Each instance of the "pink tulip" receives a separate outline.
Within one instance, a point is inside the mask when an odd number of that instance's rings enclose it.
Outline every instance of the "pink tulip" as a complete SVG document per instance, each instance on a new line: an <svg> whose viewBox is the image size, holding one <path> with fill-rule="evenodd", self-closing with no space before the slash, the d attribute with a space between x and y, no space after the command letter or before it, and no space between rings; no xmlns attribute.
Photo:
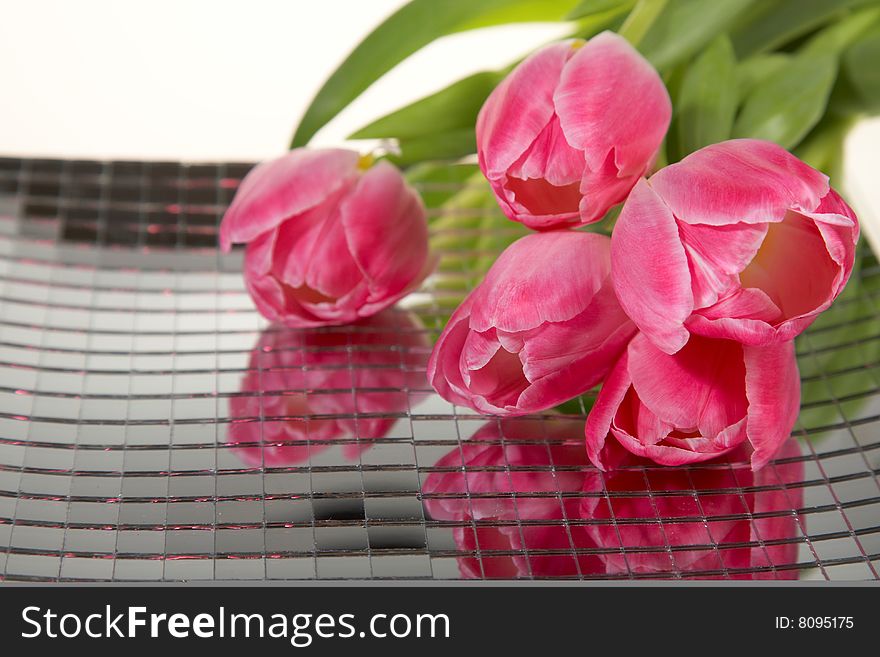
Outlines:
<svg viewBox="0 0 880 657"><path fill-rule="evenodd" d="M299 150L259 165L245 177L219 228L221 249L228 251L233 243L247 243L244 268L246 286L260 312L269 319L294 327L312 327L352 322L387 308L416 287L433 268L436 261L429 256L425 210L417 193L406 184L398 170L383 160L371 167L356 152L345 150Z"/></svg>
<svg viewBox="0 0 880 657"><path fill-rule="evenodd" d="M617 303L610 280L609 239L600 235L581 232L557 231L531 234L518 240L501 254L484 279L453 314L435 346L428 364L428 380L444 399L488 414L520 415L550 408L586 391L601 381L635 331Z"/></svg>
<svg viewBox="0 0 880 657"><path fill-rule="evenodd" d="M409 392L424 389L424 368L428 353L426 334L415 316L387 310L344 328L295 330L275 325L263 332L250 355L248 367L242 379L239 394L230 397L228 440L245 463L279 466L305 462L312 456L336 443L341 444L344 458L354 459L374 441L383 438L419 397Z"/></svg>
<svg viewBox="0 0 880 657"><path fill-rule="evenodd" d="M722 455L747 442L754 451L751 458L752 467L757 470L767 463L790 433L798 415L800 399L800 380L792 341L761 347L745 346L732 341L693 336L682 350L670 356L659 349L640 332L630 343L625 354L610 373L587 420L585 432L588 456L599 469L614 467L613 459L608 458L606 441L610 436L632 453L664 465L674 466L702 461Z"/></svg>
<svg viewBox="0 0 880 657"><path fill-rule="evenodd" d="M623 308L646 336L666 353L676 353L692 334L731 339L754 346L791 340L801 332L841 293L852 271L859 228L855 214L829 185L827 177L772 143L755 140L732 140L704 148L635 185L621 213L612 236L612 264L615 288Z"/></svg>
<svg viewBox="0 0 880 657"><path fill-rule="evenodd" d="M547 46L527 58L490 94L477 119L476 132L480 167L488 179L506 216L536 230L596 222L613 206L622 201L652 163L668 128L672 111L669 96L656 70L622 38L606 31L588 41L568 41Z"/></svg>
<svg viewBox="0 0 880 657"><path fill-rule="evenodd" d="M804 465L797 442L789 438L778 452L786 461L755 473L741 464L742 450L726 455L721 462L686 468L631 467L600 476L587 477L580 512L581 517L598 521L587 525L587 531L595 545L601 549L602 573L613 576L656 576L672 573L704 579L798 579L799 518L792 513L803 505L803 487L790 485L803 481Z"/></svg>
<svg viewBox="0 0 880 657"><path fill-rule="evenodd" d="M579 500L576 495L582 488L589 468L581 439L582 421L559 417L545 420L522 418L488 422L468 441L457 446L436 462L422 487L426 511L433 520L454 523L453 538L462 555L457 559L461 576L468 579L538 577L574 577L600 571L602 564L594 555L573 555L573 548L586 550L595 547L583 526L568 524L578 516Z"/></svg>

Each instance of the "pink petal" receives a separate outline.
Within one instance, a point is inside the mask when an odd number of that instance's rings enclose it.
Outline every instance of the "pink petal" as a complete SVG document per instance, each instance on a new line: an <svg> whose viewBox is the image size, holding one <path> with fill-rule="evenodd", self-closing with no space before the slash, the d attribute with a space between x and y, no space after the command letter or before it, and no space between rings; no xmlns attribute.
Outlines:
<svg viewBox="0 0 880 657"><path fill-rule="evenodd" d="M558 117L554 115L550 121L524 154L507 171L508 178L517 178L524 181L530 179L542 179L557 189L580 181L585 166L584 153L570 146L566 140L561 128ZM528 205L521 197L518 202ZM537 210L541 209L546 205L542 203ZM536 214L543 214L546 212L536 212Z"/></svg>
<svg viewBox="0 0 880 657"><path fill-rule="evenodd" d="M813 169L777 145L769 142L749 139L736 139L708 146L661 170L651 178L651 184L668 205L677 219L690 223L718 225L738 223L763 223L781 220L789 209L810 212L816 208L829 189L827 176Z"/></svg>
<svg viewBox="0 0 880 657"><path fill-rule="evenodd" d="M607 362L607 366L598 367L606 371L620 356L624 347L637 330L617 302L610 279L605 282L584 312L564 322L546 324L533 331L523 334L521 353L527 377L533 382L560 372L577 361L587 358L596 365ZM606 373L593 369L585 369L579 366L580 376L587 383L585 391L597 383ZM572 393L569 398L581 393Z"/></svg>
<svg viewBox="0 0 880 657"><path fill-rule="evenodd" d="M471 406L470 397L459 366L460 358L470 331L468 323L473 295L470 295L453 313L435 344L428 361L426 372L428 381L441 397L455 404L466 406Z"/></svg>
<svg viewBox="0 0 880 657"><path fill-rule="evenodd" d="M672 444L670 439L655 445L645 444L625 431L612 425L612 433L622 446L636 456L649 459L661 465L673 467L706 461L723 455L736 447L737 441L732 439L733 446L719 446L712 440L706 439L689 441L685 447ZM739 433L740 441L745 440L745 418L727 430L735 435Z"/></svg>
<svg viewBox="0 0 880 657"><path fill-rule="evenodd" d="M629 345L629 370L634 388L640 401L650 409L661 419L684 431L698 431L703 437L711 439L745 416L748 404L743 383L745 372L741 346L733 342L707 339L694 336L682 350L672 356L661 351L642 335L637 335Z"/></svg>
<svg viewBox="0 0 880 657"><path fill-rule="evenodd" d="M764 344L775 340L777 332L773 327L773 323L779 319L781 314L778 308L762 290L755 288L742 288L708 308L700 310L690 317L685 325L694 333L713 338L733 339L743 344L757 345Z"/></svg>
<svg viewBox="0 0 880 657"><path fill-rule="evenodd" d="M514 333L534 328L545 322L561 322L572 318L585 310L609 273L609 238L596 234L566 231L530 234L511 244L497 259L478 288L473 293L473 312L469 325L476 331L485 331L493 327L506 332Z"/></svg>
<svg viewBox="0 0 880 657"><path fill-rule="evenodd" d="M614 418L631 385L631 381L628 370L628 358L626 350L605 381L588 416L585 427L585 436L587 455L592 464L601 470L606 470L609 464L606 443Z"/></svg>
<svg viewBox="0 0 880 657"><path fill-rule="evenodd" d="M840 267L831 257L816 222L796 212L788 212L782 222L771 224L761 247L749 265L739 276L743 286L757 288L765 292L782 312L782 319L790 319L828 306L833 295L835 278L839 275Z"/></svg>
<svg viewBox="0 0 880 657"><path fill-rule="evenodd" d="M388 162L381 161L363 174L354 190L341 202L339 210L349 251L368 282L372 301L392 303L394 296L413 288L429 273L425 266L428 259L428 237L425 210L418 194L405 183L400 172Z"/></svg>
<svg viewBox="0 0 880 657"><path fill-rule="evenodd" d="M755 450L751 460L753 470L759 470L772 459L779 448L790 435L798 416L800 404L800 380L793 343L789 341L764 347L744 347L746 374L746 393L749 404L747 431L749 440Z"/></svg>
<svg viewBox="0 0 880 657"><path fill-rule="evenodd" d="M677 222L678 227L689 261L696 308L704 308L713 304L729 290L739 286L738 274L748 265L758 250L767 232L767 224L752 225L741 223L731 225L713 226Z"/></svg>
<svg viewBox="0 0 880 657"><path fill-rule="evenodd" d="M553 101L568 143L584 152L589 169L596 171L602 167L609 152L614 149L617 168L622 176L641 175L657 151L665 135L671 116L671 103L664 85L657 72L625 39L611 32L604 32L591 39L575 52L563 70Z"/></svg>
<svg viewBox="0 0 880 657"><path fill-rule="evenodd" d="M529 412L545 410L586 392L601 382L620 357L637 329L625 316L616 301L610 282L597 294L587 311L567 322L545 325L527 336L520 357L524 364L523 370L531 384L520 396L517 407Z"/></svg>
<svg viewBox="0 0 880 657"><path fill-rule="evenodd" d="M525 60L493 90L480 111L476 125L477 147L481 169L490 181L502 178L510 166L519 159L545 128L554 114L553 95L564 65L571 53L571 42L561 42L540 49Z"/></svg>
<svg viewBox="0 0 880 657"><path fill-rule="evenodd" d="M278 224L319 204L329 195L340 188L351 184L356 176L359 155L353 151L338 149L314 150L298 149L279 158L259 164L245 177L223 219L220 229L220 243L223 250L228 252L233 242L248 242L263 233L275 228Z"/></svg>
<svg viewBox="0 0 880 657"><path fill-rule="evenodd" d="M601 220L610 208L625 199L627 195L639 179L640 175L621 176L614 160L614 151L608 153L604 166L596 170L585 169L581 178L579 190L581 197L579 208L580 222L586 224Z"/></svg>
<svg viewBox="0 0 880 657"><path fill-rule="evenodd" d="M681 242L674 217L669 209L646 181L640 180L633 189L617 221L612 236L611 253L614 287L622 307L634 322L655 344L668 353L674 353L685 345L689 335L683 324L693 310L693 298L687 257Z"/></svg>

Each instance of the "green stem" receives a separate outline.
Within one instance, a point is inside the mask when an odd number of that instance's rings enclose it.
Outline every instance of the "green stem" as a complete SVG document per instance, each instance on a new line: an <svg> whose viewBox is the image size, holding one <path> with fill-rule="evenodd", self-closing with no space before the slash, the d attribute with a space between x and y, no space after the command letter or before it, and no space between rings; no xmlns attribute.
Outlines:
<svg viewBox="0 0 880 657"><path fill-rule="evenodd" d="M621 27L619 34L628 40L632 45L637 47L648 31L653 23L662 12L669 0L639 0L626 19Z"/></svg>

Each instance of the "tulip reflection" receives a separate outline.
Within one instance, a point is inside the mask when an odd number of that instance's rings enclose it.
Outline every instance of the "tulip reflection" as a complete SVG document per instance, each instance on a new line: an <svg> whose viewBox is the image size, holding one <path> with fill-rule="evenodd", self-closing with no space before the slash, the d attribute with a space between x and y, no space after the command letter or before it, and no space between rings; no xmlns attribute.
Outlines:
<svg viewBox="0 0 880 657"><path fill-rule="evenodd" d="M274 325L263 332L251 353L248 369L242 380L239 395L230 398L230 426L227 439L241 459L249 464L286 465L304 462L319 451L339 441L344 458L354 459L376 439L386 436L393 425L416 398L409 392L425 388L425 366L430 346L423 328L415 315L388 310L345 327L297 330Z"/></svg>
<svg viewBox="0 0 880 657"><path fill-rule="evenodd" d="M579 577L689 577L705 579L797 579L798 518L795 511L803 504L800 488L787 485L802 480L803 470L796 441L789 441L777 455L782 461L753 474L745 449L701 465L667 469L634 457L618 448L616 471L602 474L590 465L578 434L583 424L568 418L543 419L523 418L489 422L473 437L441 458L423 485L426 511L433 519L455 523L453 534L457 549L468 554L457 559L462 578Z"/></svg>
<svg viewBox="0 0 880 657"><path fill-rule="evenodd" d="M578 518L580 493L589 467L582 438L583 422L565 418L549 420L520 418L488 422L468 441L455 448L437 462L435 469L422 486L426 510L433 519L469 524L453 528L455 542L460 550L482 553L480 557L459 558L460 573L466 578L564 577L595 572L602 566L596 556L574 556L571 548L592 546L583 526L568 525L564 519ZM512 555L488 556L485 551L518 552Z"/></svg>
<svg viewBox="0 0 880 657"><path fill-rule="evenodd" d="M756 472L750 471L748 451L742 449L700 467L668 468L628 466L604 476L604 489L608 498L586 497L582 499L581 516L597 522L587 527L591 538L599 548L610 548L602 556L606 575L647 575L674 572L706 579L798 579L796 568L799 530L796 510L802 506L802 488L788 486L803 479L803 464L797 442L790 438L775 456L781 462ZM603 491L602 477L595 473L585 481L585 491Z"/></svg>

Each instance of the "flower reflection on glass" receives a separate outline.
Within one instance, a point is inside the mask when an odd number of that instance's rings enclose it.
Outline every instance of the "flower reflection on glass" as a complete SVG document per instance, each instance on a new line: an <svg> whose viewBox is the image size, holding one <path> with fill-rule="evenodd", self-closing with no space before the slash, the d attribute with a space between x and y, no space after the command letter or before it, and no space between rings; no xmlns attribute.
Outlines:
<svg viewBox="0 0 880 657"><path fill-rule="evenodd" d="M601 548L605 575L647 576L673 573L705 579L798 579L797 554L800 535L796 510L803 506L802 488L786 486L803 480L803 464L797 442L790 438L777 453L780 463L755 472L749 468L747 450L739 450L715 461L688 468L627 467L601 477L598 473L586 478L581 516L592 521L588 526L588 532L596 547Z"/></svg>
<svg viewBox="0 0 880 657"><path fill-rule="evenodd" d="M601 565L595 556L573 556L571 547L585 547L590 543L583 526L566 526L565 519L576 518L579 512L578 492L582 490L587 462L582 435L583 421L559 417L552 420L524 418L487 422L471 439L454 448L437 462L422 487L426 511L433 519L461 523L452 530L459 550L482 556L466 556L459 559L460 574L466 578L571 577L598 571ZM498 556L487 555L486 551L499 552Z"/></svg>
<svg viewBox="0 0 880 657"><path fill-rule="evenodd" d="M424 369L429 347L424 330L415 315L387 309L372 317L344 327L300 330L274 325L264 331L251 353L248 368L242 379L239 394L231 397L228 441L242 460L253 465L279 466L307 462L312 455L339 442L344 457L353 460L375 440L383 438L419 395L416 391L424 388Z"/></svg>
<svg viewBox="0 0 880 657"><path fill-rule="evenodd" d="M550 419L522 418L492 421L437 462L422 486L426 511L434 521L451 525L462 578L608 578L796 579L802 490L788 485L803 480L803 467L797 442L789 439L778 452L781 462L752 473L745 448L714 461L678 468L657 467L614 446L619 469L609 475L590 467L579 434L582 425L574 419L559 417Z"/></svg>

